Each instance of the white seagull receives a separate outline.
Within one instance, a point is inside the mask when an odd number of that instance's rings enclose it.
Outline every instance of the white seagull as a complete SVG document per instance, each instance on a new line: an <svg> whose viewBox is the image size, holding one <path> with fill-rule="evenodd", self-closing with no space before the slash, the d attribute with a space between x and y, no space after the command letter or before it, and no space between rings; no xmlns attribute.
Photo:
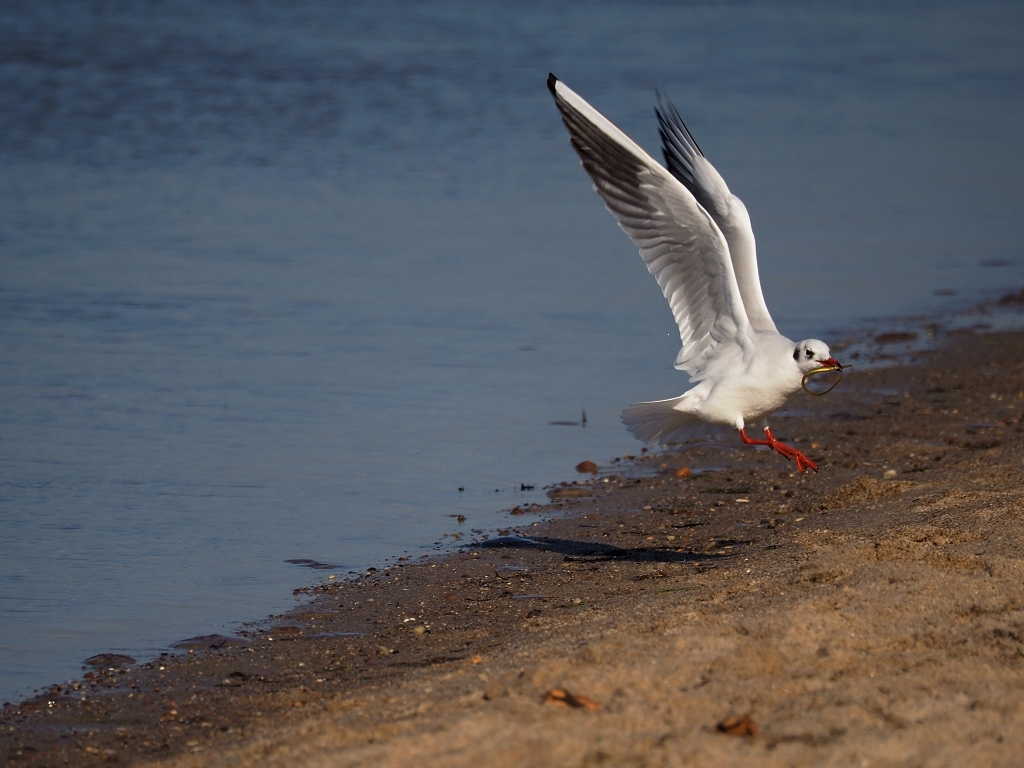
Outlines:
<svg viewBox="0 0 1024 768"><path fill-rule="evenodd" d="M824 343L814 338L795 343L779 334L767 308L759 284L754 237L746 208L702 153L671 103L662 100L656 107L667 170L613 124L557 78L549 74L548 85L570 135L570 141L605 204L634 244L659 284L678 324L682 345L674 366L688 373L694 386L678 398L633 404L622 413L622 421L633 435L646 442L682 441L734 428L745 444L769 446L783 456L795 460L798 471L819 470L816 464L795 448L778 441L767 426L766 417L779 408L816 372L843 370ZM766 440L750 439L745 428L763 427Z"/></svg>

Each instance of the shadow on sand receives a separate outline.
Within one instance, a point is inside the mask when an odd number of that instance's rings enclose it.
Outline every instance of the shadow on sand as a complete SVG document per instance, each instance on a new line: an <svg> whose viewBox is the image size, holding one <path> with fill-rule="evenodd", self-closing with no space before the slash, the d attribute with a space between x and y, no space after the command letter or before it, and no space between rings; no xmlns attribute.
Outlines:
<svg viewBox="0 0 1024 768"><path fill-rule="evenodd" d="M543 537L531 538L512 536L504 536L483 541L469 545L467 549L530 549L562 554L569 560L598 562L603 561L622 561L664 563L698 563L719 562L738 553L728 555L708 553L699 553L659 547L644 547L624 548L598 543L568 539Z"/></svg>

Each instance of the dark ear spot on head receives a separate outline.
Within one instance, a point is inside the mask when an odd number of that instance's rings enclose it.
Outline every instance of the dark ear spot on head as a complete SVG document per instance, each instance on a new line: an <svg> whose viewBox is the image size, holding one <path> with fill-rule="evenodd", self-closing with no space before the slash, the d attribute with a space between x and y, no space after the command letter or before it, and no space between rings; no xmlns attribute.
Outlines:
<svg viewBox="0 0 1024 768"><path fill-rule="evenodd" d="M795 361L799 361L799 347L798 347L794 349L793 358Z"/></svg>

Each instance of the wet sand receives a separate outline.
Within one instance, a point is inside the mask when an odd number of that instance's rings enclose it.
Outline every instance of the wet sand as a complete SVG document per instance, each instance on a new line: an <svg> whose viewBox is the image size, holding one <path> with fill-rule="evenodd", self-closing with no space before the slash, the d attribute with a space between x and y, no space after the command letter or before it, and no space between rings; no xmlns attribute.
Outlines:
<svg viewBox="0 0 1024 768"><path fill-rule="evenodd" d="M950 336L945 348L908 367L854 372L829 396L796 400L801 413L773 420L774 431L820 462L821 475L796 475L792 463L764 451L706 448L618 462L559 490L562 498L509 517L508 536L431 561L408 560L353 580L311 587L312 602L241 638L196 640L191 650L123 669L112 661L92 675L0 713L0 759L12 765L315 766L674 766L678 765L861 766L1019 765L1024 749L1024 450L1024 333Z"/></svg>

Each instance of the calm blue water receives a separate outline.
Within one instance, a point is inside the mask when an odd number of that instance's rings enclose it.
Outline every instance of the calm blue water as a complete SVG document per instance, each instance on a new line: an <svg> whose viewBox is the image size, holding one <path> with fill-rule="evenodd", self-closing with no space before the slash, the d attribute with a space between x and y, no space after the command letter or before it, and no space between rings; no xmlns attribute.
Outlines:
<svg viewBox="0 0 1024 768"><path fill-rule="evenodd" d="M337 564L341 574L405 552L417 557L467 515L465 528L501 525L500 509L541 497L518 489L565 479L582 458L601 462L638 448L618 422L619 409L634 400L674 396L686 383L671 367L679 343L669 312L637 255L600 204L572 153L543 81L552 70L643 144L655 150L654 87L670 93L705 152L752 211L767 301L784 333L824 337L865 317L944 310L1024 283L1021 210L1024 206L1024 12L1019 3L823 4L462 3L168 2L8 3L0 5L0 701L78 673L82 658L115 649L145 658L183 637L224 630L292 604L291 590L318 577L283 561L305 557ZM587 409L587 429L551 426Z"/></svg>

